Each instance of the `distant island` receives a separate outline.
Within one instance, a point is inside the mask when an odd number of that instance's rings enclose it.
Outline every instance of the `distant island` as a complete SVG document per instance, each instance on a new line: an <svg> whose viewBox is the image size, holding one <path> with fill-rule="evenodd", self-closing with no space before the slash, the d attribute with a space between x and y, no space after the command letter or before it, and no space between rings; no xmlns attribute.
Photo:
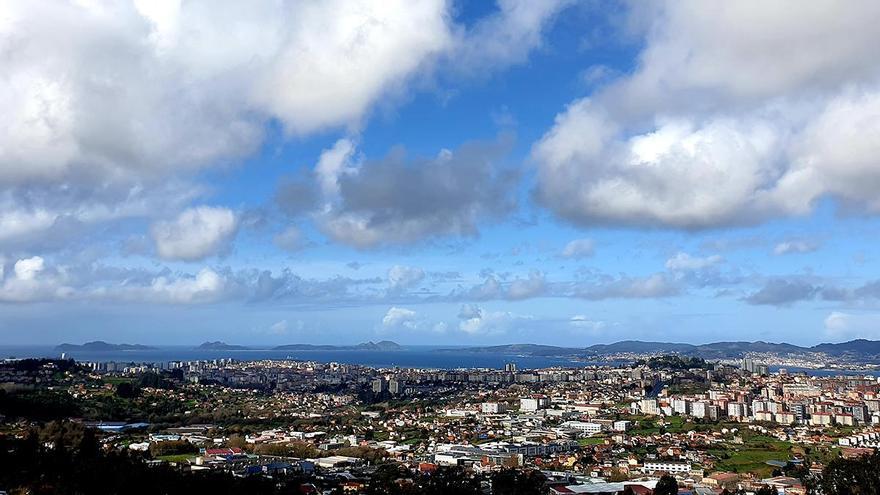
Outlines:
<svg viewBox="0 0 880 495"><path fill-rule="evenodd" d="M272 349L276 350L303 351L312 351L325 350L329 351L348 350L383 351L398 351L403 350L403 347L392 341L383 340L375 343L371 341L354 345L345 346L329 345L297 344L290 344L277 346Z"/></svg>
<svg viewBox="0 0 880 495"><path fill-rule="evenodd" d="M155 347L138 344L113 344L102 341L93 341L79 345L77 344L63 343L59 345L54 349L65 352L77 351L100 352L128 351L131 350L155 350Z"/></svg>
<svg viewBox="0 0 880 495"><path fill-rule="evenodd" d="M198 346L196 349L203 350L246 350L249 348L244 346L238 345L228 344L224 342L220 341L207 341Z"/></svg>
<svg viewBox="0 0 880 495"><path fill-rule="evenodd" d="M551 357L572 357L598 359L611 355L665 353L702 357L706 359L738 359L749 353L770 353L784 355L812 355L823 354L834 358L850 357L863 359L867 358L880 357L880 341L858 339L841 343L824 343L809 347L804 347L786 343L752 342L719 342L704 344L695 344L639 341L631 340L607 344L598 344L583 348L532 344L511 344L491 346L439 349L439 352L452 352L495 353Z"/></svg>

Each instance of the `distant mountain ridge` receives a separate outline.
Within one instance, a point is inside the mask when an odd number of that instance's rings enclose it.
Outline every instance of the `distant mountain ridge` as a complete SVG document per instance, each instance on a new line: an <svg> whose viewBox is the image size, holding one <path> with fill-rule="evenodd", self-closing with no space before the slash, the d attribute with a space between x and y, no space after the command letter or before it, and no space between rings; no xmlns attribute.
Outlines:
<svg viewBox="0 0 880 495"><path fill-rule="evenodd" d="M237 345L228 344L224 342L220 341L206 341L197 347L197 349L202 350L244 350L248 349L248 347Z"/></svg>
<svg viewBox="0 0 880 495"><path fill-rule="evenodd" d="M634 341L622 341L611 344L599 344L585 348L585 352L589 354L602 355L625 353L639 353L666 352L706 358L724 358L741 357L744 353L757 352L778 353L782 354L818 352L810 348L802 347L786 343L770 343L762 341L750 342L741 341L735 342L718 342L706 344L696 344Z"/></svg>
<svg viewBox="0 0 880 495"><path fill-rule="evenodd" d="M819 352L824 352L830 354L843 354L848 353L858 355L880 355L880 341L875 341L863 339L858 339L847 342L834 344L835 343L825 343L814 346L811 348Z"/></svg>
<svg viewBox="0 0 880 495"><path fill-rule="evenodd" d="M371 341L354 345L343 346L333 345L297 344L280 345L273 348L275 350L303 350L307 351L312 350L361 350L384 351L398 351L404 348L393 341L384 340L375 343Z"/></svg>
<svg viewBox="0 0 880 495"><path fill-rule="evenodd" d="M530 344L512 344L439 350L447 352L459 351L516 354L525 354L535 356L573 356L600 359L605 356L630 353L636 354L659 353L672 353L709 359L739 358L748 353L804 354L823 353L833 357L853 356L862 358L880 356L880 341L860 339L841 343L824 343L809 347L804 347L786 343L773 343L761 341L752 342L738 341L701 344L673 343L629 340L606 344L598 344L583 348Z"/></svg>
<svg viewBox="0 0 880 495"><path fill-rule="evenodd" d="M81 344L62 343L54 349L66 352L75 351L108 352L130 350L155 350L155 347L138 344L113 344L102 341L94 341Z"/></svg>

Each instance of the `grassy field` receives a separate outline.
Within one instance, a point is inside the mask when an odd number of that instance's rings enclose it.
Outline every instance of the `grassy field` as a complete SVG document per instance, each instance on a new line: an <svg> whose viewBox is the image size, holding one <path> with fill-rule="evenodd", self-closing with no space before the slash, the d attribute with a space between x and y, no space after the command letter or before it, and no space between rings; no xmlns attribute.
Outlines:
<svg viewBox="0 0 880 495"><path fill-rule="evenodd" d="M791 458L792 443L780 441L770 437L756 436L748 439L744 445L731 445L725 449L713 450L709 451L719 459L716 469L724 471L730 471L742 473L751 472L763 477L768 477L774 468L765 462L771 460L786 461Z"/></svg>
<svg viewBox="0 0 880 495"><path fill-rule="evenodd" d="M156 459L161 460L168 462L176 462L181 463L196 457L192 454L177 454L173 455L158 456Z"/></svg>
<svg viewBox="0 0 880 495"><path fill-rule="evenodd" d="M590 437L588 438L584 438L578 439L578 443L580 446L599 445L604 443L605 439L604 437Z"/></svg>

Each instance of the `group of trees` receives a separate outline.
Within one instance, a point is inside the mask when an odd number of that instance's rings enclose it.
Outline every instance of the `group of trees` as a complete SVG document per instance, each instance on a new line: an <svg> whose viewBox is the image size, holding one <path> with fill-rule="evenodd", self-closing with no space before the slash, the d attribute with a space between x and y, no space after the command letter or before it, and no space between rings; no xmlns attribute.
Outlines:
<svg viewBox="0 0 880 495"><path fill-rule="evenodd" d="M370 479L367 488L367 494L373 495L483 495L485 487L491 487L491 493L495 495L539 495L547 493L546 478L539 470L504 469L489 475L479 475L460 467L440 467L432 472L412 475L407 468L398 464L389 463L380 465Z"/></svg>
<svg viewBox="0 0 880 495"><path fill-rule="evenodd" d="M431 495L481 495L479 479L463 469L448 467L442 467L432 473L413 476L407 468L395 463L381 464L370 478L366 490L368 495L414 495L418 494Z"/></svg>
<svg viewBox="0 0 880 495"><path fill-rule="evenodd" d="M646 365L652 369L668 369L677 370L700 369L712 369L713 365L698 357L684 357L677 355L664 355L660 356L655 356L645 360L640 359L635 362L636 365Z"/></svg>
<svg viewBox="0 0 880 495"><path fill-rule="evenodd" d="M67 393L55 390L44 390L13 392L0 391L0 414L9 418L24 418L42 421L46 421L79 416L82 411L80 405Z"/></svg>
<svg viewBox="0 0 880 495"><path fill-rule="evenodd" d="M198 493L239 494L243 493L266 494L281 493L272 481L260 478L236 478L229 474L216 472L184 472L167 466L149 467L140 456L124 451L102 449L92 430L72 422L53 422L21 439L0 435L0 487L12 494L25 493L37 495L46 494L187 494Z"/></svg>
<svg viewBox="0 0 880 495"><path fill-rule="evenodd" d="M9 390L0 390L0 414L9 418L18 418L41 421L50 421L73 417L81 417L90 419L133 421L155 421L182 416L182 412L169 407L151 406L149 411L136 402L144 388L174 389L182 375L179 369L172 372L155 373L151 372L145 373L132 380L121 381L113 386L113 394L95 394L86 399L76 399L61 388L50 389L44 386ZM3 368L30 373L37 373L48 367L54 374L84 371L72 360L25 359L4 364ZM168 403L169 406L180 407L175 403Z"/></svg>
<svg viewBox="0 0 880 495"><path fill-rule="evenodd" d="M140 396L142 389L147 388L174 390L177 386L176 382L182 379L182 370L175 370L167 373L146 372L137 377L134 381L123 381L118 383L115 387L115 392L116 396L126 399L131 399Z"/></svg>
<svg viewBox="0 0 880 495"><path fill-rule="evenodd" d="M774 475L782 474L800 479L809 495L859 495L880 494L880 452L874 450L872 454L849 459L841 457L835 458L828 462L821 474L817 475L812 474L805 464L790 464L780 471L775 471ZM776 495L776 490L768 486L762 486L755 495ZM738 493L725 491L724 495L734 495Z"/></svg>
<svg viewBox="0 0 880 495"><path fill-rule="evenodd" d="M857 495L880 494L880 453L876 449L872 454L852 459L848 459L840 457L832 460L828 463L816 485L824 495Z"/></svg>
<svg viewBox="0 0 880 495"><path fill-rule="evenodd" d="M48 365L56 371L63 373L70 371L78 371L83 370L81 366L71 359L30 358L9 361L3 364L3 368L15 371L30 373L38 371Z"/></svg>
<svg viewBox="0 0 880 495"><path fill-rule="evenodd" d="M295 493L300 486L310 481L298 475L270 479L259 476L239 478L227 473L214 471L184 471L167 465L149 466L141 455L125 451L102 449L94 431L74 422L53 422L23 438L0 437L0 487L14 494L168 494L214 493L219 494L266 494ZM491 485L496 495L534 495L546 493L544 476L538 471L504 470L489 476L480 475L460 467L442 467L431 473L413 473L404 466L394 463L381 463L367 481L367 492L372 495L482 495L485 487ZM192 448L180 442L162 442L153 454L164 455Z"/></svg>

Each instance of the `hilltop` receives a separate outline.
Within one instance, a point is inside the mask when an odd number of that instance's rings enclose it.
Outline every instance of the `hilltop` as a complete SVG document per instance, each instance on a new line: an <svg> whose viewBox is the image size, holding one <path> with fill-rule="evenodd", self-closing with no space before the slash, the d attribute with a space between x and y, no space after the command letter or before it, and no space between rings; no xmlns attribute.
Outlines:
<svg viewBox="0 0 880 495"><path fill-rule="evenodd" d="M155 347L138 344L114 344L103 341L93 341L82 344L78 344L62 343L54 349L65 352L76 351L101 352L107 352L131 350L155 350Z"/></svg>

